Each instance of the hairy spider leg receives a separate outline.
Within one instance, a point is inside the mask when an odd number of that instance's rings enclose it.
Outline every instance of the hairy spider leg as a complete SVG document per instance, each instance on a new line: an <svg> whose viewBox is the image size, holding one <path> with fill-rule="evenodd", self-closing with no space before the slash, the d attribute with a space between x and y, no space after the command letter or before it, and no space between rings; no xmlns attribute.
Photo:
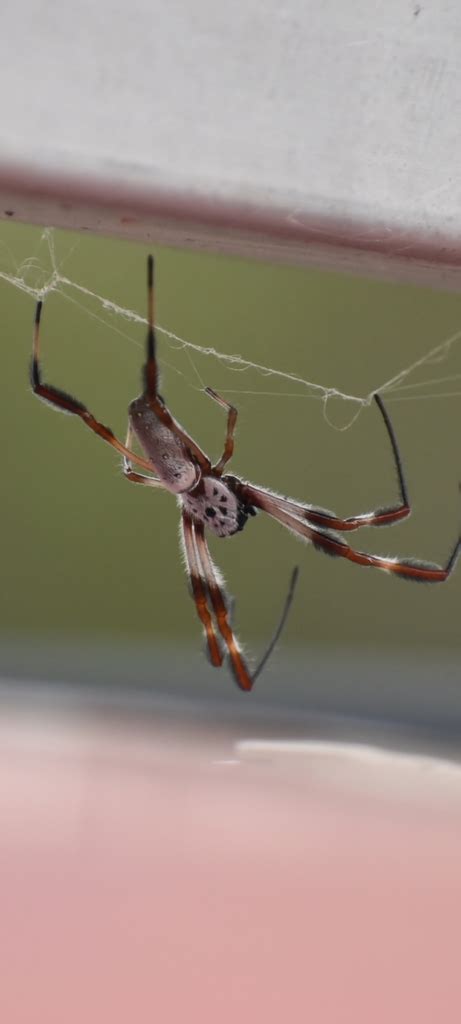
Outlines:
<svg viewBox="0 0 461 1024"><path fill-rule="evenodd" d="M241 650L230 621L233 610L233 606L227 596L218 570L211 557L205 535L203 523L193 522L197 551L206 586L219 630L228 650L231 667L237 684L242 691L249 692L265 666L277 643L285 624L294 595L299 573L298 566L294 569L291 575L289 587L280 619L269 644L254 672L251 674Z"/></svg>
<svg viewBox="0 0 461 1024"><path fill-rule="evenodd" d="M220 667L223 661L223 654L215 630L213 620L208 607L207 592L196 548L194 525L192 518L184 509L182 515L182 530L183 546L186 558L187 569L192 591L193 599L200 619L204 627L210 659L213 666Z"/></svg>
<svg viewBox="0 0 461 1024"><path fill-rule="evenodd" d="M211 462L196 442L183 429L170 413L158 391L159 375L156 353L156 339L154 317L155 302L154 257L150 254L147 260L147 291L148 325L146 344L146 360L143 371L144 390L143 397L150 408L161 423L179 438L199 465L203 473L208 473L211 468Z"/></svg>
<svg viewBox="0 0 461 1024"><path fill-rule="evenodd" d="M285 509L279 502L277 497L248 484L243 484L242 492L252 504L261 509L292 531L311 542L315 548L335 557L342 557L364 567L374 567L396 575L404 579L432 583L445 582L454 570L461 548L461 536L456 542L444 568L436 563L409 558L386 558L353 549L336 533L315 528Z"/></svg>
<svg viewBox="0 0 461 1024"><path fill-rule="evenodd" d="M137 473L132 468L132 463L128 457L124 454L123 463L123 471L126 478L132 482L145 485L156 488L166 489L164 483L157 477L153 475L149 476ZM131 449L135 437L133 427L129 421L125 443L127 450Z"/></svg>
<svg viewBox="0 0 461 1024"><path fill-rule="evenodd" d="M230 662L236 681L241 690L248 692L252 689L253 681L250 672L241 652L239 645L229 621L229 610L217 570L211 558L204 532L204 525L200 522L194 522L193 525L200 562L202 567L207 588L219 630L224 640L229 653Z"/></svg>
<svg viewBox="0 0 461 1024"><path fill-rule="evenodd" d="M223 453L220 459L212 468L215 475L221 476L225 467L232 457L234 449L234 435L238 414L238 409L229 403L210 387L206 387L204 392L222 407L227 410L227 427Z"/></svg>
<svg viewBox="0 0 461 1024"><path fill-rule="evenodd" d="M156 353L155 314L154 271L154 260L151 254L147 257L147 299L148 327L146 345L145 382L146 392L153 398L157 397L158 371Z"/></svg>
<svg viewBox="0 0 461 1024"><path fill-rule="evenodd" d="M399 492L399 502L393 506L379 508L371 512L343 518L338 517L334 512L315 506L304 505L288 498L282 498L278 499L286 510L311 523L327 529L334 529L344 532L356 530L364 526L389 526L409 516L411 511L403 465L395 433L388 413L380 395L375 393L374 398L385 424L393 455L394 466L397 476Z"/></svg>
<svg viewBox="0 0 461 1024"><path fill-rule="evenodd" d="M33 349L30 372L31 385L35 394L49 404L65 412L78 416L85 424L90 429L121 454L145 469L152 469L151 462L129 450L114 434L112 430L96 419L83 403L66 392L44 382L42 378L40 360L40 330L42 309L43 303L38 301L36 308L33 337Z"/></svg>

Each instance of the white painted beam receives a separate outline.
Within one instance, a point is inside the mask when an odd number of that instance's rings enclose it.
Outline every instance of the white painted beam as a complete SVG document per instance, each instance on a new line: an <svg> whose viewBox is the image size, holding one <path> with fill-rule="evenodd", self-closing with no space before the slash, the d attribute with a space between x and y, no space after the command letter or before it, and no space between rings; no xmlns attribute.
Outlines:
<svg viewBox="0 0 461 1024"><path fill-rule="evenodd" d="M183 246L192 245L268 259L310 263L458 287L461 277L461 8L457 0L321 0L247 0L227 5L210 0L134 0L129 4L81 0L26 0L21 4L4 3L0 15L0 86L3 102L0 123L0 210L2 216Z"/></svg>

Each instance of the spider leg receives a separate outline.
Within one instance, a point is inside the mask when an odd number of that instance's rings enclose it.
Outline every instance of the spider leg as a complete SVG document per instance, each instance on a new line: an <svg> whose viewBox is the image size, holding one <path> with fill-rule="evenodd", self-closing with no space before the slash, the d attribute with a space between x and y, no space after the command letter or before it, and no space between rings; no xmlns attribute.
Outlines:
<svg viewBox="0 0 461 1024"><path fill-rule="evenodd" d="M342 532L354 530L363 526L387 526L407 517L411 511L402 461L396 437L391 420L381 397L378 393L374 393L374 398L384 422L392 450L394 465L397 475L399 494L399 500L398 504L388 507L379 508L372 512L343 519L319 509L310 509L304 516L311 522L322 527L337 529Z"/></svg>
<svg viewBox="0 0 461 1024"><path fill-rule="evenodd" d="M279 622L271 640L258 665L253 674L252 680L253 684L263 670L266 664L278 642L280 636L284 628L285 624L294 596L299 574L299 568L295 567L292 572L288 591L286 597L285 602Z"/></svg>
<svg viewBox="0 0 461 1024"><path fill-rule="evenodd" d="M417 582L438 583L445 582L454 570L461 548L461 538L458 538L450 555L444 567L432 562L411 558L386 558L353 549L339 538L329 536L314 529L312 539L315 547L333 556L343 557L359 565L366 567L374 567L408 580Z"/></svg>
<svg viewBox="0 0 461 1024"><path fill-rule="evenodd" d="M30 373L31 385L34 393L45 401L65 412L79 416L88 427L125 457L131 459L144 469L151 470L152 466L148 460L130 451L113 433L111 429L104 425L91 414L84 404L67 393L51 385L45 383L42 379L40 363L40 327L42 308L42 302L38 301L36 308L33 341L33 352Z"/></svg>
<svg viewBox="0 0 461 1024"><path fill-rule="evenodd" d="M154 260L152 255L149 255L147 261L147 294L148 316L148 329L146 343L146 361L144 369L145 388L148 395L153 399L157 398L158 390L158 368L156 356L156 345L154 303Z"/></svg>
<svg viewBox="0 0 461 1024"><path fill-rule="evenodd" d="M255 671L251 675L241 652L230 622L233 607L230 607L218 571L211 558L202 523L193 523L198 551L207 587L219 629L228 649L230 661L234 676L239 688L247 692L251 690L254 683L263 670L277 643L285 624L293 599L299 572L297 566L292 572L289 588L279 622L270 642Z"/></svg>
<svg viewBox="0 0 461 1024"><path fill-rule="evenodd" d="M209 610L206 589L197 552L194 531L194 526L191 516L184 510L182 516L182 530L183 546L186 558L187 568L192 590L192 594L199 617L204 627L210 659L213 666L220 667L223 661L223 654L216 633L212 617Z"/></svg>
<svg viewBox="0 0 461 1024"><path fill-rule="evenodd" d="M394 430L389 416L380 395L376 393L374 397L384 421L392 449L399 490L399 500L398 504L388 507L379 508L372 512L345 518L340 518L333 512L276 495L258 488L254 489L260 492L263 497L269 493L271 498L276 502L281 509L303 520L325 529L334 529L344 532L352 531L364 526L388 526L407 517L411 511L402 462Z"/></svg>
<svg viewBox="0 0 461 1024"><path fill-rule="evenodd" d="M334 557L342 557L364 567L374 567L396 575L403 579L432 583L441 583L448 579L455 567L461 548L461 537L458 538L444 568L435 563L409 558L386 558L353 549L336 533L315 528L302 521L294 515L280 507L277 502L272 500L271 496L265 493L263 502L259 500L259 506L283 525L305 539L311 542L317 550L321 550ZM250 496L253 490L250 485L249 490Z"/></svg>
<svg viewBox="0 0 461 1024"><path fill-rule="evenodd" d="M210 387L206 387L205 392L222 407L227 410L227 428L223 453L220 459L212 468L215 475L221 476L224 468L231 458L234 450L234 434L238 414L238 410L224 399Z"/></svg>
<svg viewBox="0 0 461 1024"><path fill-rule="evenodd" d="M126 478L132 482L152 487L165 489L163 482L158 478L153 475L149 476L135 472L132 468L132 461L124 454L123 461L123 471ZM125 443L127 450L131 448L134 438L134 430L129 422Z"/></svg>
<svg viewBox="0 0 461 1024"><path fill-rule="evenodd" d="M242 655L237 641L229 620L229 611L222 584L215 566L211 558L204 533L204 524L194 521L193 525L199 558L219 630L224 640L229 653L231 666L238 686L243 690L247 692L251 690L253 683L253 679Z"/></svg>
<svg viewBox="0 0 461 1024"><path fill-rule="evenodd" d="M210 461L200 447L183 429L170 413L158 392L159 374L156 352L156 342L154 304L154 257L149 254L147 263L148 327L146 343L146 361L143 368L144 394L151 408L159 420L181 440L190 453L194 456L202 470L208 473L211 467Z"/></svg>

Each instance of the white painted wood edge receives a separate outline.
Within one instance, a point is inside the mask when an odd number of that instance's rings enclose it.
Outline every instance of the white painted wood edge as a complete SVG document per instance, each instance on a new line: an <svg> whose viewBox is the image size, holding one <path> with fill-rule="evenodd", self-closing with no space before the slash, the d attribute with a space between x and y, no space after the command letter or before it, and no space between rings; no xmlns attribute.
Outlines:
<svg viewBox="0 0 461 1024"><path fill-rule="evenodd" d="M0 127L0 217L109 234L145 242L194 247L267 260L307 264L458 288L461 275L461 46L461 6L454 0L433 0L432 4L410 0L325 0L253 0L227 5L206 1L131 0L129 6L86 0L25 0L22 5L4 4L0 12L0 86L3 99Z"/></svg>
<svg viewBox="0 0 461 1024"><path fill-rule="evenodd" d="M292 210L268 199L237 201L234 196L214 198L204 192L169 189L131 181L114 166L111 176L86 175L82 178L61 168L55 170L3 163L0 167L0 217L8 220L114 236L141 243L219 252L226 255L368 275L456 290L461 286L461 238L437 238L415 231L411 238L405 225L396 223L391 231L389 225L368 222L345 212L342 218L333 218L315 209Z"/></svg>

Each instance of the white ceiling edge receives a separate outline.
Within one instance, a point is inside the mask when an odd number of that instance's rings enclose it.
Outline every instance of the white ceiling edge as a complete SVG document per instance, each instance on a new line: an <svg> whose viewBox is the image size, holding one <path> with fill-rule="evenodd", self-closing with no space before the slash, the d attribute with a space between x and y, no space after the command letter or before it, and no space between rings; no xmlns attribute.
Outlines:
<svg viewBox="0 0 461 1024"><path fill-rule="evenodd" d="M226 6L210 0L131 0L130 6L84 0L25 0L21 6L5 4L0 12L0 84L4 101L0 129L0 217L45 225L111 234L145 242L199 248L274 261L292 262L458 289L461 282L461 10L458 0L347 0L247 0Z"/></svg>
<svg viewBox="0 0 461 1024"><path fill-rule="evenodd" d="M114 167L111 174L77 176L66 171L38 169L17 164L0 164L0 218L45 226L114 236L144 243L210 251L269 262L313 266L324 269L422 284L452 290L461 289L461 238L431 237L430 233L410 235L399 222L394 226L373 224L366 220L327 217L317 210L284 208L270 201L236 201L233 196L213 198L210 191L183 191L138 184Z"/></svg>

